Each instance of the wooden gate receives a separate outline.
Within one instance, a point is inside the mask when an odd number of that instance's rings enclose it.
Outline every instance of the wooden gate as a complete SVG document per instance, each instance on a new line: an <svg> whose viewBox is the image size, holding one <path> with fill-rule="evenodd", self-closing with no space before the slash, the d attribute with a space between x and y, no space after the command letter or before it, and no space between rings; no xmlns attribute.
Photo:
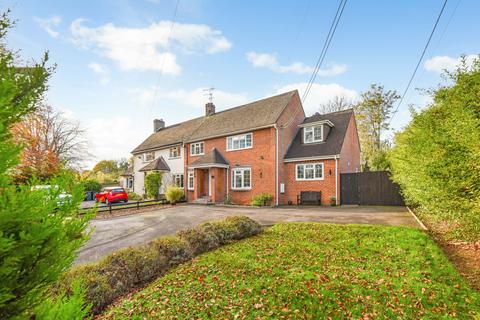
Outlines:
<svg viewBox="0 0 480 320"><path fill-rule="evenodd" d="M404 200L400 193L400 189L398 185L390 180L388 171L377 171L375 172L347 173L340 175L341 198L341 204L348 205L348 204L369 205L396 205L400 206L404 205Z"/></svg>

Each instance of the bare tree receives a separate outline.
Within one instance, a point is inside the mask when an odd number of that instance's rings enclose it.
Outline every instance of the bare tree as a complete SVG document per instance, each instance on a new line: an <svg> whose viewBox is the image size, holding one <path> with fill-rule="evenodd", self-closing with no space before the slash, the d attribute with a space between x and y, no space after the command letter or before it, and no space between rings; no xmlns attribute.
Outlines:
<svg viewBox="0 0 480 320"><path fill-rule="evenodd" d="M340 111L345 110L352 107L352 104L343 97L339 96L336 96L336 97L332 99L327 102L320 105L319 110L320 114L325 114Z"/></svg>
<svg viewBox="0 0 480 320"><path fill-rule="evenodd" d="M23 149L21 156L21 162L17 169L21 179L28 179L32 174L42 178L46 178L57 172L60 168L65 167L77 170L81 169L83 162L89 155L87 142L85 138L86 131L80 125L78 121L74 121L66 118L62 112L54 111L52 107L42 103L35 112L29 115L11 129L17 142L22 145Z"/></svg>

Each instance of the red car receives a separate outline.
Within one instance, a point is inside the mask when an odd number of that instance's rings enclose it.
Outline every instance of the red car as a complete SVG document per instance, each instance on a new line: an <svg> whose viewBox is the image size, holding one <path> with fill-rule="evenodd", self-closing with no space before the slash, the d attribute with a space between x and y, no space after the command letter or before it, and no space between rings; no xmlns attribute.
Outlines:
<svg viewBox="0 0 480 320"><path fill-rule="evenodd" d="M101 192L96 194L95 197L97 202L104 202L107 204L123 201L124 202L128 202L128 195L126 191L121 187L109 187L102 189L102 191Z"/></svg>

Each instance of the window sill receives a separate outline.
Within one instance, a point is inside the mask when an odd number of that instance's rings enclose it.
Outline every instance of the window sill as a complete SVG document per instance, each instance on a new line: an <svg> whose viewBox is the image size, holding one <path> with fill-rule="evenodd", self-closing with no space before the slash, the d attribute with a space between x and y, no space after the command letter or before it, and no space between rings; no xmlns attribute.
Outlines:
<svg viewBox="0 0 480 320"><path fill-rule="evenodd" d="M297 178L294 180L299 181L303 181L301 182L308 181L306 182L311 181L322 181L325 179L323 178L307 179L299 179Z"/></svg>
<svg viewBox="0 0 480 320"><path fill-rule="evenodd" d="M169 157L168 160L172 160L179 159L182 157L180 156L178 157Z"/></svg>
<svg viewBox="0 0 480 320"><path fill-rule="evenodd" d="M251 186L250 188L231 188L231 191L236 191L234 192L240 191L238 192L246 191L250 191L252 190Z"/></svg>
<svg viewBox="0 0 480 320"><path fill-rule="evenodd" d="M191 157L195 157L202 156L205 154L203 153L201 154L190 154Z"/></svg>
<svg viewBox="0 0 480 320"><path fill-rule="evenodd" d="M253 146L249 147L248 147L236 149L226 149L226 152L240 151L244 150L253 149Z"/></svg>

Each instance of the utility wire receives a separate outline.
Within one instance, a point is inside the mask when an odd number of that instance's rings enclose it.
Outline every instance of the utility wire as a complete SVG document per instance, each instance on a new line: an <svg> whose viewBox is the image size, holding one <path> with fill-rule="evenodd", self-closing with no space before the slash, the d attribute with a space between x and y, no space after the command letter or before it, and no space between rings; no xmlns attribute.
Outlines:
<svg viewBox="0 0 480 320"><path fill-rule="evenodd" d="M323 47L316 64L313 72L310 78L304 93L302 97L302 104L306 101L311 88L320 69L334 35L339 22L343 13L347 0L341 0L338 7L334 18L332 22Z"/></svg>
<svg viewBox="0 0 480 320"><path fill-rule="evenodd" d="M155 104L158 92L158 88L160 83L161 76L163 73L163 68L164 70L166 51L163 55L159 73L154 89L154 93L151 106L150 107L148 117L150 118L152 110ZM169 39L172 33L175 23L177 15L180 0L177 0L176 3L172 19L172 21L169 32L166 39L166 43L168 44Z"/></svg>
<svg viewBox="0 0 480 320"><path fill-rule="evenodd" d="M421 55L412 74L403 94L401 97L399 102L394 112L393 111L392 116L390 119L389 124L389 126L392 121L400 107L409 89L418 69L423 59L437 26L447 4L448 0L445 0L443 5L439 13L435 23L428 39L424 47Z"/></svg>

